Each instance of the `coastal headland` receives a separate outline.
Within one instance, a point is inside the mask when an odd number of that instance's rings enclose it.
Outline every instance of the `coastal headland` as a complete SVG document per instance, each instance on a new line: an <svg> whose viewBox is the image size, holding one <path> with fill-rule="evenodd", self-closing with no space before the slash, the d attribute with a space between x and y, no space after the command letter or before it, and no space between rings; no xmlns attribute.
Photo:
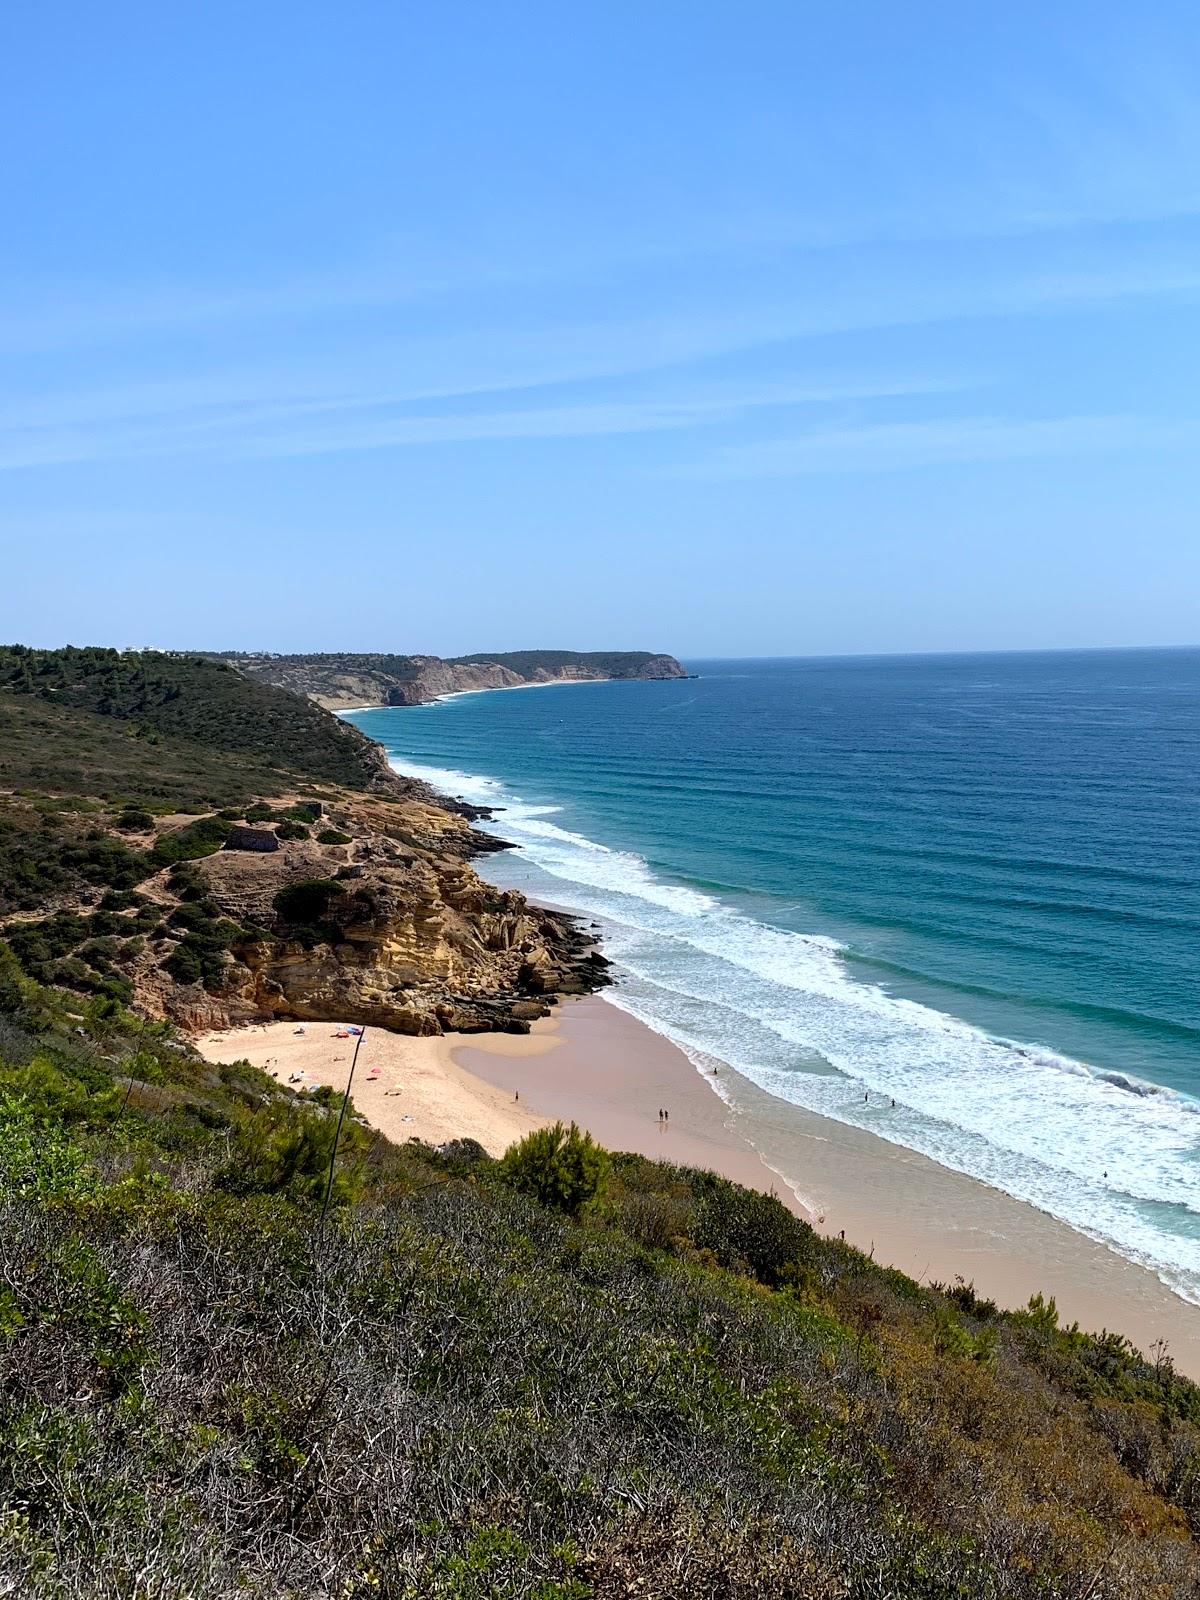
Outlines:
<svg viewBox="0 0 1200 1600"><path fill-rule="evenodd" d="M538 650L515 652L485 653L447 659L426 655L357 654L353 653L287 655L238 653L221 658L247 677L306 696L328 710L341 710L371 706L416 706L453 694L554 683L632 679L676 679L688 676L683 666L672 655L641 651L591 652Z"/></svg>

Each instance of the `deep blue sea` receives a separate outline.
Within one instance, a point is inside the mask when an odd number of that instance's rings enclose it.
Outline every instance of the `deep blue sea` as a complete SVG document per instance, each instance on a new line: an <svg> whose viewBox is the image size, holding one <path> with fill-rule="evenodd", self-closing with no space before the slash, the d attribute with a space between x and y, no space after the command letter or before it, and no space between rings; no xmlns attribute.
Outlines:
<svg viewBox="0 0 1200 1600"><path fill-rule="evenodd" d="M579 684L457 696L427 707L353 713L354 722L388 749L395 765L466 798L504 808L490 827L522 850L481 862L485 875L521 886L599 921L620 978L619 1003L685 1046L698 1064L718 1058L780 1097L902 1143L1034 1203L1154 1269L1200 1303L1200 650L688 662L690 681Z"/></svg>

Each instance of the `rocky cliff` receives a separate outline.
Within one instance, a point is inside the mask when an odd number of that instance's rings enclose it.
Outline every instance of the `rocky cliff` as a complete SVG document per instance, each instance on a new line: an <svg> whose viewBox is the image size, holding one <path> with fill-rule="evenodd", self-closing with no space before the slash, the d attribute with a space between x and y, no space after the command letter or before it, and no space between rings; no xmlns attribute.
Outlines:
<svg viewBox="0 0 1200 1600"><path fill-rule="evenodd" d="M481 880L468 857L495 844L472 830L464 818L418 798L387 801L346 796L328 807L326 837L341 835L345 843L280 837L274 850L246 846L247 828L231 835L226 848L188 865L184 875L165 873L142 889L164 904L168 926L179 921L178 901L240 930L228 938L228 960L216 981L180 983L153 949L130 970L140 1008L195 1030L280 1018L346 1020L416 1034L493 1029L524 1032L558 994L587 992L606 983L606 962L571 918L533 906L518 893L500 891Z"/></svg>
<svg viewBox="0 0 1200 1600"><path fill-rule="evenodd" d="M326 789L320 801L288 796L206 815L91 812L71 823L60 844L63 858L83 861L85 877L50 879L36 906L0 901L0 938L32 978L117 998L140 1013L197 1031L282 1018L352 1021L414 1034L494 1029L523 1032L561 994L588 992L606 983L606 962L574 919L531 905L520 893L500 891L480 878L470 860L482 850L504 848L415 784L405 791L373 795ZM26 798L11 795L0 801L0 855L40 848L42 816Z"/></svg>
<svg viewBox="0 0 1200 1600"><path fill-rule="evenodd" d="M245 675L306 696L330 710L369 705L408 706L427 703L447 694L543 683L637 678L648 679L682 678L688 674L673 656L643 652L588 652L532 651L444 659L427 655L409 656L354 654L280 656L270 655L241 655L224 658Z"/></svg>

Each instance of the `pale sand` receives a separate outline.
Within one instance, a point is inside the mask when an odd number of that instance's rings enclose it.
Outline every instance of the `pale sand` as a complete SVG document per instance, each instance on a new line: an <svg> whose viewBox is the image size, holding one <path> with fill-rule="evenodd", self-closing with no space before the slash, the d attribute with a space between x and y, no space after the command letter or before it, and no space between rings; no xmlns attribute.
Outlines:
<svg viewBox="0 0 1200 1600"><path fill-rule="evenodd" d="M1122 1332L1146 1352L1164 1339L1180 1371L1200 1378L1200 1311L1172 1294L1155 1276L1028 1205L865 1132L813 1115L769 1096L728 1069L722 1069L723 1100L677 1047L599 996L566 1002L527 1036L496 1034L417 1039L369 1030L359 1057L352 1098L367 1120L397 1142L416 1136L435 1144L465 1134L495 1154L546 1119L575 1120L606 1146L717 1171L741 1183L772 1191L828 1234L844 1230L849 1241L920 1280L951 1282L959 1275L1005 1306L1023 1305L1036 1290L1056 1297L1063 1320ZM354 1041L333 1039L335 1024L307 1024L303 1037L285 1022L199 1039L200 1051L213 1060L249 1059L282 1077L303 1069L307 1082L344 1087ZM666 1126L657 1119L660 1106L671 1113Z"/></svg>
<svg viewBox="0 0 1200 1600"><path fill-rule="evenodd" d="M513 1094L471 1076L453 1060L452 1050L465 1036L411 1037L369 1027L359 1052L352 1092L353 1103L368 1122L398 1144L415 1137L436 1145L461 1136L477 1139L490 1153L498 1154L529 1131L545 1124L542 1116L514 1102ZM202 1055L217 1063L246 1059L286 1083L294 1073L301 1073L304 1081L292 1085L296 1090L328 1085L340 1091L345 1089L356 1038L337 1039L337 1022L305 1023L303 1035L291 1021L203 1035L195 1041ZM509 1051L529 1055L554 1048L553 1036L487 1035L496 1060Z"/></svg>

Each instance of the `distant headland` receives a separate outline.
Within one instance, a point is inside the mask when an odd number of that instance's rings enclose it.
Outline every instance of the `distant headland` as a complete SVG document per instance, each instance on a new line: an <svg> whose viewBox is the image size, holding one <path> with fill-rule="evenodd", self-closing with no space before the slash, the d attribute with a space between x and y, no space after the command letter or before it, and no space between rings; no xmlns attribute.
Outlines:
<svg viewBox="0 0 1200 1600"><path fill-rule="evenodd" d="M305 695L330 711L362 706L411 706L425 704L449 694L549 683L622 679L677 679L689 676L679 661L671 655L644 651L594 652L534 650L521 652L483 653L448 659L427 655L332 653L303 654L229 653L218 657L248 677Z"/></svg>

